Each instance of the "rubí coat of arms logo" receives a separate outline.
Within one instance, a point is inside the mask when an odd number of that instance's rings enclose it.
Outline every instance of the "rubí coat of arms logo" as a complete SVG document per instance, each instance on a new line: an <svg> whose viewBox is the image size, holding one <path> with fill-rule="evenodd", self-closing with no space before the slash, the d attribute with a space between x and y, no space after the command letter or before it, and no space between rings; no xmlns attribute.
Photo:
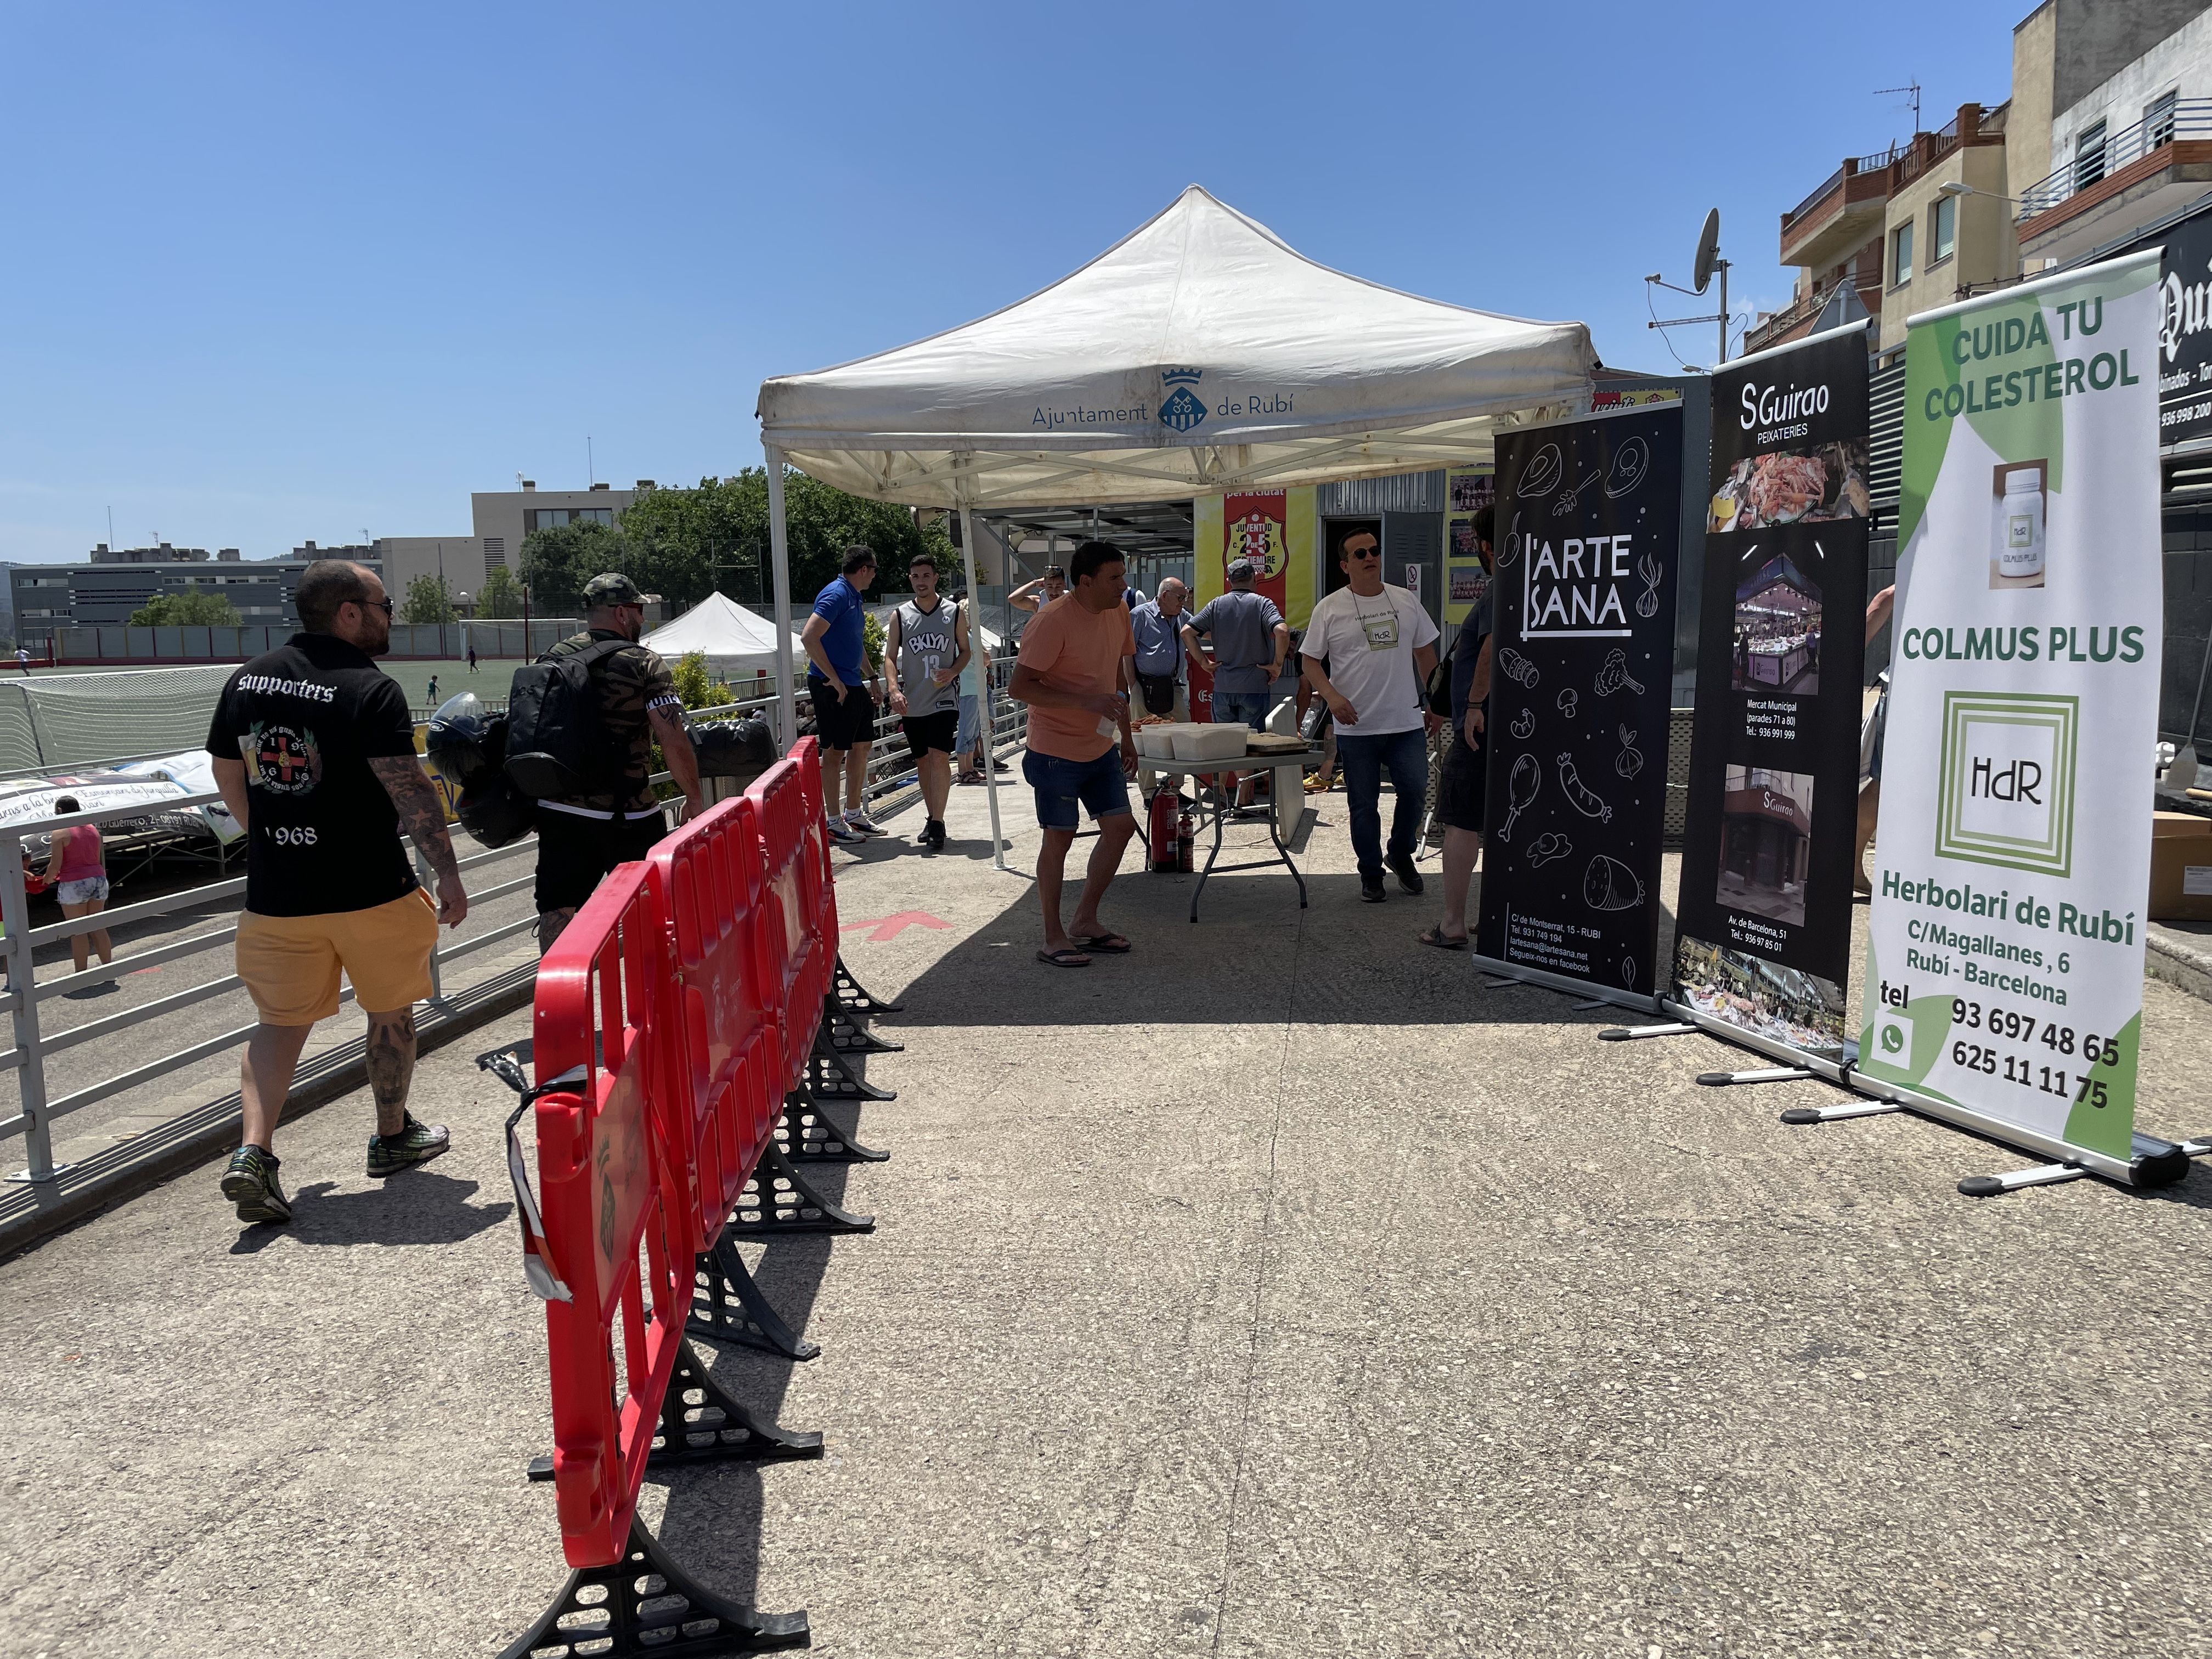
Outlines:
<svg viewBox="0 0 2212 1659"><path fill-rule="evenodd" d="M1188 433L1204 422L1206 412L1203 399L1190 389L1201 380L1203 370L1192 368L1171 368L1162 370L1163 398L1159 406L1159 417L1163 424L1180 433Z"/></svg>

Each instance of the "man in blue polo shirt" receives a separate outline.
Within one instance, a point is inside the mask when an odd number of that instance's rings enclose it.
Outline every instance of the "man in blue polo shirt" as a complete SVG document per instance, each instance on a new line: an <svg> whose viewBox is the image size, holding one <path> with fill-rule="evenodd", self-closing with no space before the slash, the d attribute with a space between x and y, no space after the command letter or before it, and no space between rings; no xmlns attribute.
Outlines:
<svg viewBox="0 0 2212 1659"><path fill-rule="evenodd" d="M847 549L839 575L821 590L800 638L811 664L808 680L819 745L826 828L833 841L852 842L884 833L866 811L866 777L877 711L868 684L864 647L865 592L877 574L877 557L866 545L856 544Z"/></svg>

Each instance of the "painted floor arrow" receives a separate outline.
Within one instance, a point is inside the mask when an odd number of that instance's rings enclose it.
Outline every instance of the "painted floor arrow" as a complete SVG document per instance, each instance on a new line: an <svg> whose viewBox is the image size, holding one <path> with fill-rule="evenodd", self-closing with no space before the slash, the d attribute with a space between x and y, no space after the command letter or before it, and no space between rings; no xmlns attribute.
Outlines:
<svg viewBox="0 0 2212 1659"><path fill-rule="evenodd" d="M867 936L872 942L889 942L908 927L917 925L934 929L949 929L949 923L927 913L909 910L881 918L843 923L840 932L848 932L859 929L873 929Z"/></svg>

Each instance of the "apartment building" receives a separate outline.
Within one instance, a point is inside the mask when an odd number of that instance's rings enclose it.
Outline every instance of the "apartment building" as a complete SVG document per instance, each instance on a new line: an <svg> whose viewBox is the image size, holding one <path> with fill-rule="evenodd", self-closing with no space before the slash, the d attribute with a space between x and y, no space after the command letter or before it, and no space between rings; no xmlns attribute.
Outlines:
<svg viewBox="0 0 2212 1659"><path fill-rule="evenodd" d="M519 574L522 540L530 532L580 521L614 525L639 494L655 488L652 480L639 480L633 489L617 489L605 483L592 483L584 491L538 489L535 481L523 480L517 490L471 494L472 524L482 567L476 574L478 583L489 566L502 564Z"/></svg>
<svg viewBox="0 0 2212 1659"><path fill-rule="evenodd" d="M1745 337L1746 351L1764 349L1865 315L1880 319L1875 345L1887 362L1902 352L1906 317L2018 279L2019 255L2007 188L2010 103L1960 105L1950 123L1869 156L1850 158L1781 220L1781 260L1799 269L1795 297L1789 307L1757 321Z"/></svg>

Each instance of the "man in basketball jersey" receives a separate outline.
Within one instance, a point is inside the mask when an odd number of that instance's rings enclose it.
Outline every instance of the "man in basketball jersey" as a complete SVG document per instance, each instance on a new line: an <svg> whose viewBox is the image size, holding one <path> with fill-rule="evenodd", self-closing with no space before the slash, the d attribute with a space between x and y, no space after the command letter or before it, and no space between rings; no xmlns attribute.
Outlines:
<svg viewBox="0 0 2212 1659"><path fill-rule="evenodd" d="M959 677L970 653L966 607L939 593L939 574L934 556L925 551L915 556L908 568L914 597L893 612L885 629L884 656L891 710L900 717L925 804L926 823L915 842L927 848L941 849L947 841L944 816L951 787L952 755L957 733Z"/></svg>

